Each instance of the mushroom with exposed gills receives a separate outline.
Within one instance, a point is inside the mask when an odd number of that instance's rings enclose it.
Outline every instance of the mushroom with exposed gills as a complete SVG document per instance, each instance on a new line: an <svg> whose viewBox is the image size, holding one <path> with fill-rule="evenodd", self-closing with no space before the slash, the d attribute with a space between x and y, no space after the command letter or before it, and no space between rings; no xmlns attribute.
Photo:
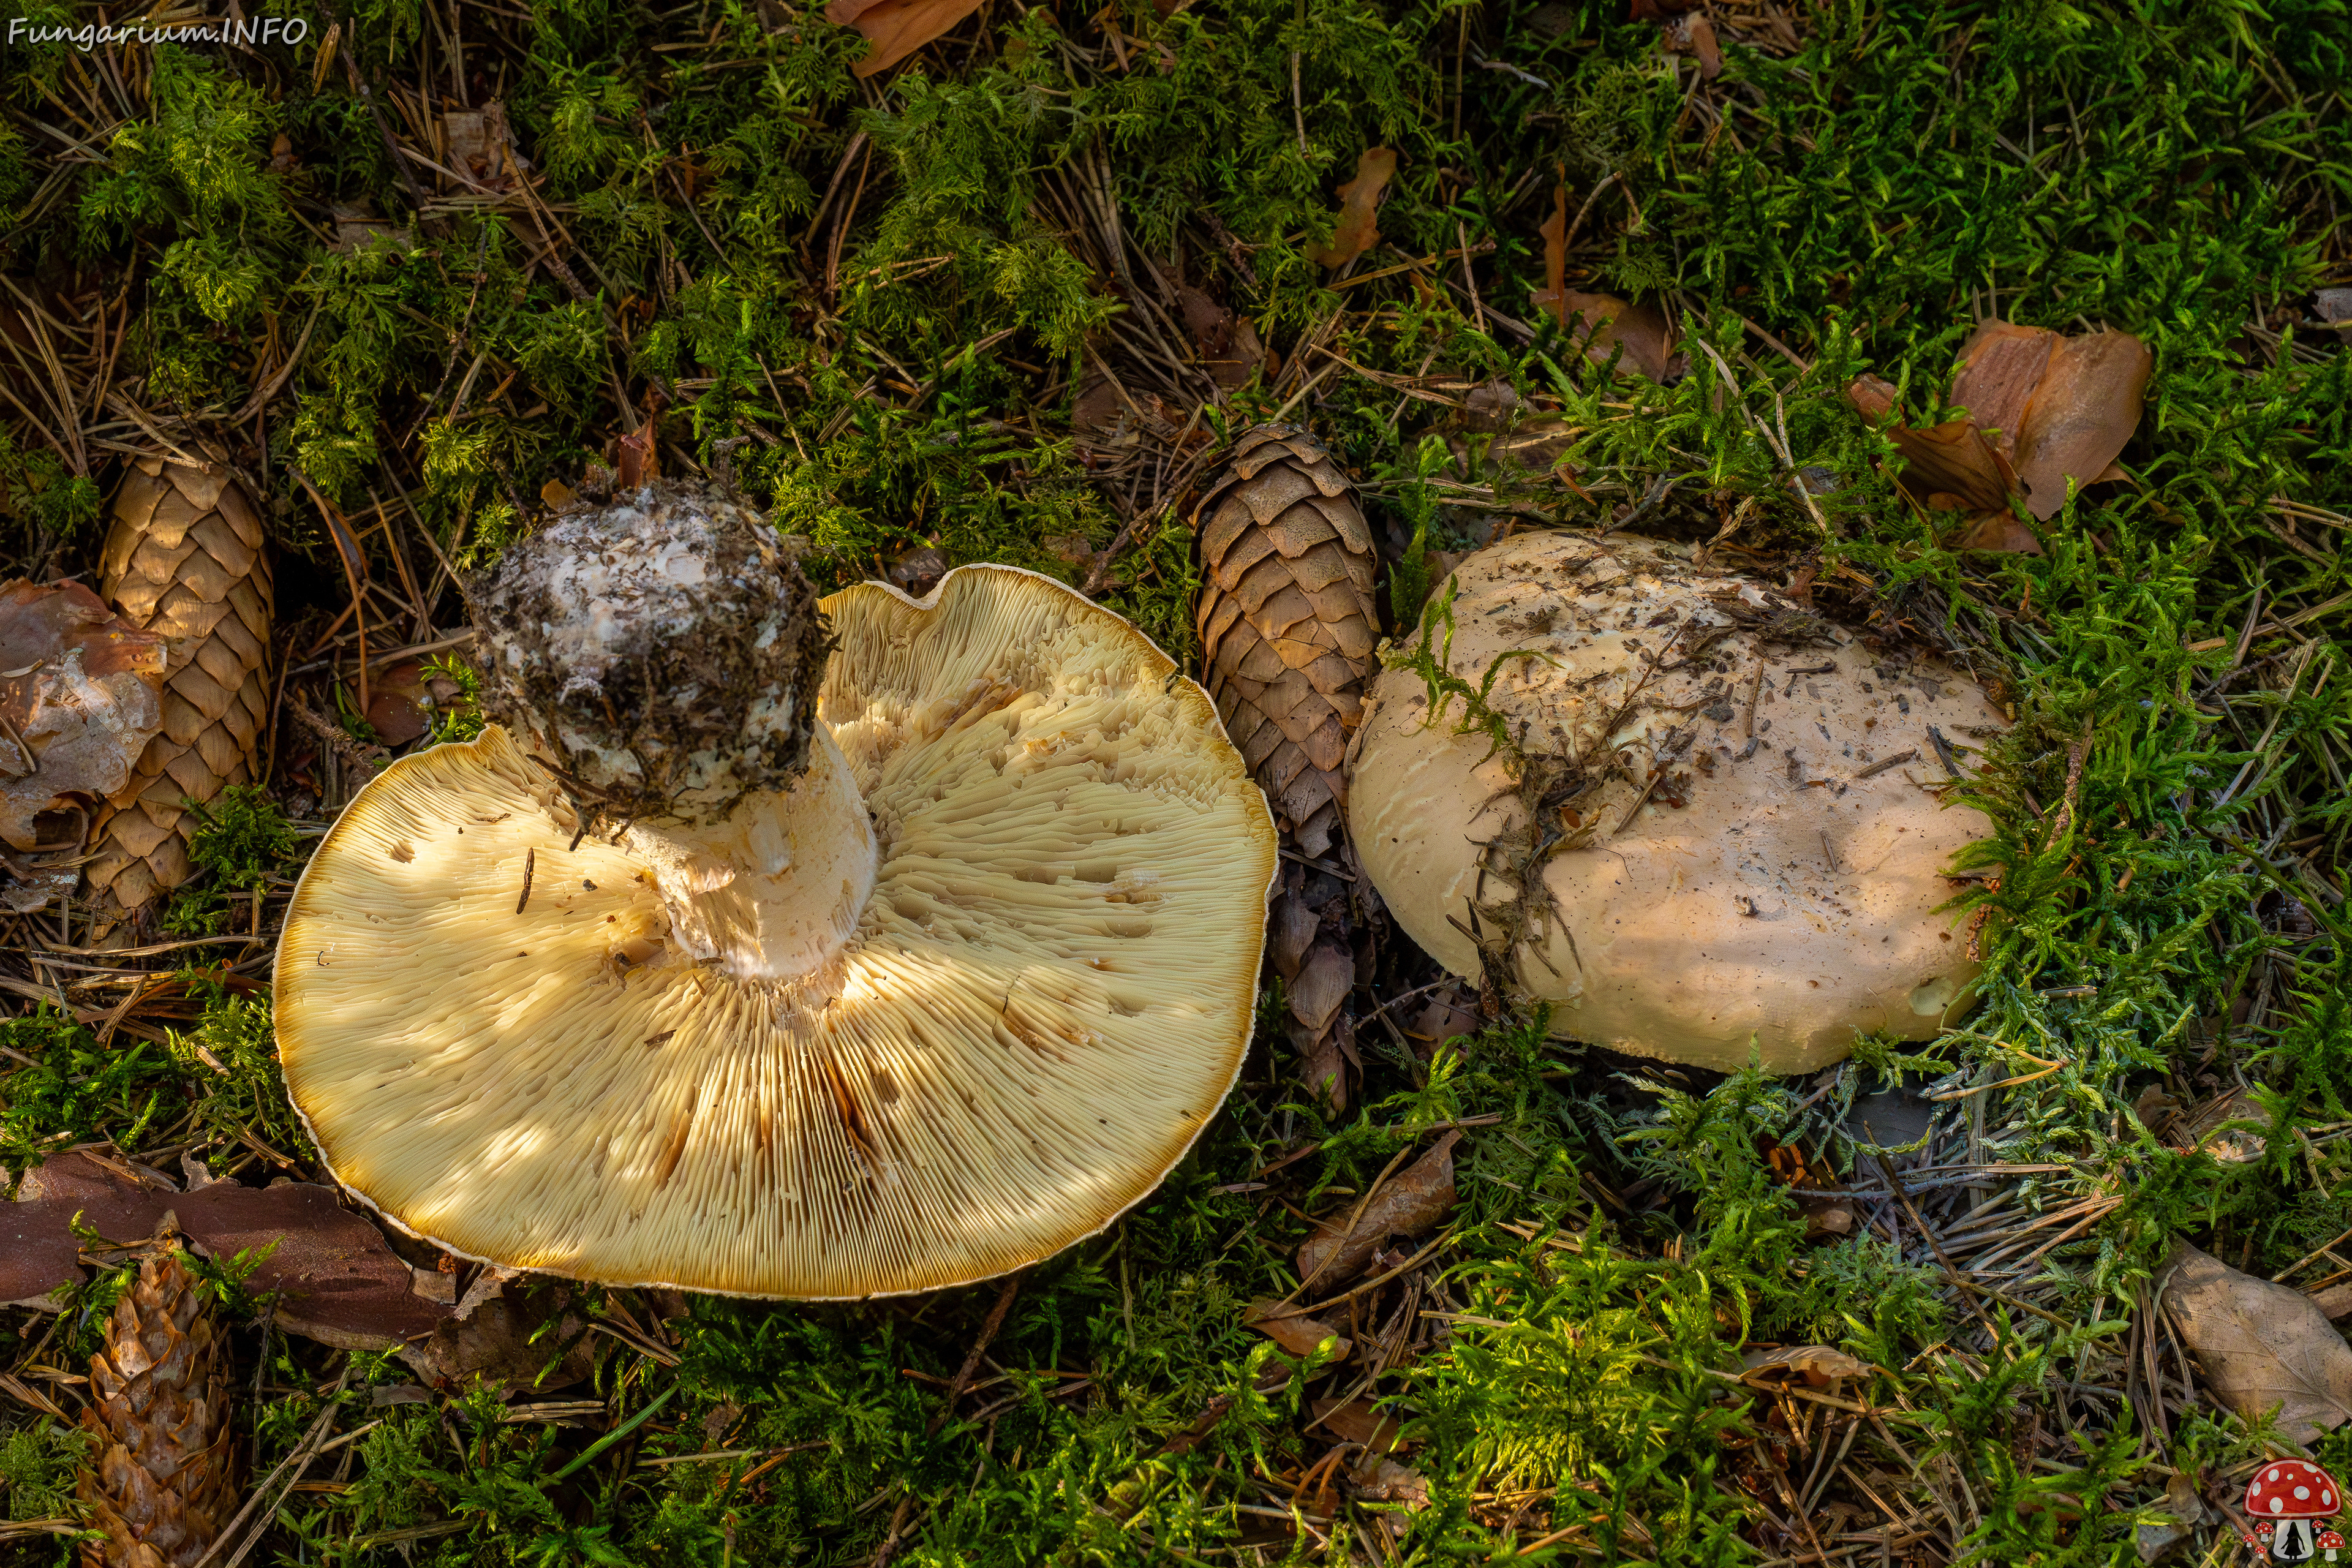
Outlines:
<svg viewBox="0 0 2352 1568"><path fill-rule="evenodd" d="M938 1289L1008 1272L1098 1231L1151 1191L1194 1142L1234 1080L1249 1035L1276 839L1264 800L1202 691L1131 626L1049 578L994 565L961 568L921 600L871 582L818 601L783 538L746 508L704 490L659 484L562 519L510 550L474 595L491 727L478 739L403 757L361 791L322 842L295 894L278 953L278 1029L289 1091L334 1177L401 1228L469 1258L585 1279L775 1298L845 1299Z"/></svg>
<svg viewBox="0 0 2352 1568"><path fill-rule="evenodd" d="M1862 1030L1911 1039L1934 1034L1968 1005L1978 966L1947 913L1952 856L1991 830L1981 813L1940 798L1947 747L1978 749L2007 721L1969 680L1937 663L1873 657L1849 636L1755 582L1693 563L1687 548L1639 537L1547 531L1514 536L1460 563L1427 649L1474 693L1493 674L1485 703L1502 726L1467 731L1458 690L1434 723L1425 674L1393 667L1379 677L1349 761L1348 818L1360 859L1399 924L1440 963L1531 1002L1550 1002L1552 1032L1640 1055L1731 1072L1757 1058L1769 1073L1803 1073L1846 1056Z"/></svg>

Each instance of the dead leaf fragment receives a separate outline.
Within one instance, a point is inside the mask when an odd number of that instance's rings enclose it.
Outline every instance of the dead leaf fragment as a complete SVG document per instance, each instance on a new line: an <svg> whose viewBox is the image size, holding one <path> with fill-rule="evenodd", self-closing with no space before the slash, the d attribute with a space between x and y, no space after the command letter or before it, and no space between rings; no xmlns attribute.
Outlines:
<svg viewBox="0 0 2352 1568"><path fill-rule="evenodd" d="M1342 208L1329 246L1307 247L1308 257L1331 270L1344 267L1378 243L1381 237L1374 219L1378 200L1396 169L1396 153L1384 147L1372 147L1360 154L1354 177L1338 190Z"/></svg>
<svg viewBox="0 0 2352 1568"><path fill-rule="evenodd" d="M2178 1244L2158 1274L2162 1302L2195 1354L2213 1393L2250 1421L2276 1406L2279 1432L2293 1442L2305 1445L2352 1418L2352 1351L2314 1300L2291 1288L2246 1275L2184 1242Z"/></svg>
<svg viewBox="0 0 2352 1568"><path fill-rule="evenodd" d="M450 1313L415 1296L412 1271L368 1220L341 1208L334 1188L287 1181L262 1190L220 1180L184 1193L126 1179L80 1154L65 1154L27 1173L16 1204L0 1204L0 1284L1 1300L30 1301L86 1279L71 1225L76 1215L108 1241L130 1246L150 1238L168 1215L188 1243L220 1259L248 1252L260 1260L247 1283L253 1293L278 1292L277 1326L341 1349L381 1351L430 1331Z"/></svg>
<svg viewBox="0 0 2352 1568"><path fill-rule="evenodd" d="M1720 51L1711 25L1703 12L1695 11L1669 17L1661 26L1661 47L1664 53L1696 58L1703 79L1712 80L1719 76L1722 67Z"/></svg>
<svg viewBox="0 0 2352 1568"><path fill-rule="evenodd" d="M2262 1157L2266 1150L2265 1132L2272 1122L2269 1114L2248 1091L2235 1088L2181 1114L2181 1135L2187 1147L2229 1163L2245 1163Z"/></svg>
<svg viewBox="0 0 2352 1568"><path fill-rule="evenodd" d="M890 563L887 571L887 579L912 597L920 598L927 596L949 569L945 553L934 546L925 545L906 552Z"/></svg>
<svg viewBox="0 0 2352 1568"><path fill-rule="evenodd" d="M1869 1378L1874 1369L1867 1363L1832 1347L1821 1345L1785 1346L1769 1352L1750 1351L1742 1357L1747 1377L1784 1380L1792 1376L1815 1388L1841 1380Z"/></svg>
<svg viewBox="0 0 2352 1568"><path fill-rule="evenodd" d="M1428 1506L1428 1480L1420 1471L1384 1458L1375 1458L1353 1472L1360 1494L1370 1500L1405 1503L1414 1512Z"/></svg>
<svg viewBox="0 0 2352 1568"><path fill-rule="evenodd" d="M1378 1412L1370 1401L1360 1397L1349 1400L1324 1397L1312 1401L1313 1422L1342 1440L1359 1444L1370 1453L1392 1454L1402 1446L1402 1425L1393 1415Z"/></svg>
<svg viewBox="0 0 2352 1568"><path fill-rule="evenodd" d="M428 1384L443 1391L462 1391L480 1381L543 1391L583 1381L593 1373L599 1337L592 1333L585 1320L572 1310L569 1290L559 1286L520 1300L511 1293L481 1303L462 1321L446 1311L428 1335L402 1346L400 1358Z"/></svg>
<svg viewBox="0 0 2352 1568"><path fill-rule="evenodd" d="M387 745L400 746L421 737L428 731L433 700L419 660L406 660L375 673L371 680L371 700L365 716L380 740Z"/></svg>
<svg viewBox="0 0 2352 1568"><path fill-rule="evenodd" d="M2046 370L2059 334L2047 329L2021 326L1994 319L1983 321L1964 347L1948 396L1949 403L1965 410L1971 420L1990 437L1999 451L2013 459L2016 437L2026 408Z"/></svg>
<svg viewBox="0 0 2352 1568"><path fill-rule="evenodd" d="M2152 369L2152 355L2146 344L2128 333L2107 331L2057 342L2050 351L2049 363L2020 420L2013 467L2026 488L2029 508L2037 521L2046 521L2063 507L2070 479L2079 486L2094 483L2119 455L2139 424L2145 389Z"/></svg>
<svg viewBox="0 0 2352 1568"><path fill-rule="evenodd" d="M41 847L40 814L110 799L129 786L136 763L163 723L161 688L167 659L167 640L115 616L88 587L70 583L43 588L22 579L0 588L0 838L17 850Z"/></svg>
<svg viewBox="0 0 2352 1568"><path fill-rule="evenodd" d="M1538 307L1549 310L1583 350L1586 358L1595 363L1608 363L1614 351L1622 347L1621 367L1630 367L1652 381L1663 381L1672 372L1674 357L1672 334L1664 317L1653 306L1631 303L1612 296L1563 289L1555 300L1549 289L1535 291Z"/></svg>
<svg viewBox="0 0 2352 1568"><path fill-rule="evenodd" d="M2164 1522L2139 1525L2135 1533L2135 1546L2142 1563L2153 1563L2171 1554L2180 1544L2191 1539L2194 1527L2204 1520L2207 1511L2199 1495L2197 1479L2192 1471L2178 1470L2167 1480L2165 1500L2156 1507L2168 1517Z"/></svg>
<svg viewBox="0 0 2352 1568"><path fill-rule="evenodd" d="M276 1321L280 1328L340 1348L381 1351L431 1330L448 1311L415 1295L411 1268L395 1255L372 1223L341 1207L334 1188L289 1181L263 1190L223 1182L171 1200L187 1236L221 1259L270 1249L247 1281L249 1290L280 1292Z"/></svg>
<svg viewBox="0 0 2352 1568"><path fill-rule="evenodd" d="M1268 1300L1254 1300L1244 1311L1244 1323L1274 1340L1285 1351L1296 1356L1307 1356L1326 1340L1335 1340L1333 1363L1348 1361L1352 1352L1353 1342L1322 1321L1313 1317L1288 1313L1281 1303Z"/></svg>
<svg viewBox="0 0 2352 1568"><path fill-rule="evenodd" d="M1360 1270L1389 1236L1417 1237L1434 1227L1456 1201L1451 1151L1462 1134L1450 1131L1429 1152L1391 1178L1371 1195L1351 1226L1345 1220L1324 1226L1302 1244L1297 1257L1303 1279L1328 1285L1343 1281Z"/></svg>
<svg viewBox="0 0 2352 1568"><path fill-rule="evenodd" d="M1203 364L1219 388L1231 391L1245 384L1265 359L1265 350L1251 321L1219 304L1202 290L1181 284L1177 290L1179 306Z"/></svg>
<svg viewBox="0 0 2352 1568"><path fill-rule="evenodd" d="M853 67L853 75L862 79L879 73L948 32L979 8L982 0L832 0L825 12L829 22L856 26L871 45L867 57Z"/></svg>
<svg viewBox="0 0 2352 1568"><path fill-rule="evenodd" d="M2313 1293L2310 1298L2315 1305L2332 1321L2340 1321L2352 1316L2352 1281L2347 1281Z"/></svg>
<svg viewBox="0 0 2352 1568"><path fill-rule="evenodd" d="M1318 1035L1327 1028L1354 985L1355 971L1353 956L1336 942L1326 940L1316 943L1289 989L1287 998L1290 1014L1307 1029Z"/></svg>
<svg viewBox="0 0 2352 1568"><path fill-rule="evenodd" d="M2323 324L2334 330L2341 340L2352 343L2352 288L2329 288L2315 291L2315 307Z"/></svg>
<svg viewBox="0 0 2352 1568"><path fill-rule="evenodd" d="M2105 331L2070 339L2050 331L1988 319L1962 350L1949 397L1966 416L1924 430L1888 422L1894 414L1894 387L1875 376L1858 377L1847 389L1848 400L1873 423L1884 425L1906 462L1896 482L1920 507L1967 514L1950 541L1956 549L2041 554L2040 540L2015 514L2014 502L2021 500L2035 521L2046 521L2063 508L2070 479L2076 487L2126 477L2115 461L2137 427L2153 358L2144 343L2126 333Z"/></svg>
<svg viewBox="0 0 2352 1568"><path fill-rule="evenodd" d="M508 172L507 152L508 130L502 105L493 102L481 109L451 111L441 118L448 170L461 180L443 183L449 189L465 189L471 185L495 190L506 189Z"/></svg>

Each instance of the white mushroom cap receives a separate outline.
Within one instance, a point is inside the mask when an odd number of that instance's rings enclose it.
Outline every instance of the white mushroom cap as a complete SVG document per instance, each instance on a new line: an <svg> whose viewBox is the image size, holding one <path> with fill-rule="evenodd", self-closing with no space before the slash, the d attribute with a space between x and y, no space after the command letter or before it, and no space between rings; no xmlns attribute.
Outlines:
<svg viewBox="0 0 2352 1568"><path fill-rule="evenodd" d="M1190 1147L1231 1088L1249 1037L1276 837L1265 805L1202 690L1128 624L1050 579L1003 567L964 567L920 601L869 583L824 601L836 643L817 708L869 812L879 861L845 945L798 979L740 979L666 948L670 919L646 865L590 834L504 730L398 760L360 794L325 839L298 888L279 951L278 1027L289 1092L334 1176L401 1227L469 1258L589 1279L766 1297L846 1299L944 1288L1014 1269L1098 1231L1150 1192Z"/></svg>
<svg viewBox="0 0 2352 1568"><path fill-rule="evenodd" d="M1846 1056L1861 1029L1912 1039L1931 1035L1966 1001L1976 967L1944 906L1955 891L1943 874L1956 851L1990 831L1979 812L1942 804L1926 784L1946 778L1927 726L1958 744L2005 721L1973 687L1940 666L1882 671L1851 637L1827 628L1808 647L1759 639L1773 622L1789 630L1796 607L1744 578L1694 568L1682 547L1632 537L1544 532L1517 536L1465 560L1457 570L1449 668L1475 688L1498 658L1519 649L1545 656L1505 661L1488 700L1528 751L1583 759L1592 789L1553 811L1548 832L1588 837L1550 856L1542 876L1553 905L1515 957L1516 982L1530 998L1552 1001L1555 1034L1725 1071L1748 1065L1752 1039L1767 1071L1801 1072ZM1423 680L1402 668L1380 676L1352 763L1348 812L1360 861L1405 931L1456 973L1480 974L1480 951L1465 928L1496 940L1497 924L1469 907L1509 901L1515 889L1481 863L1481 842L1526 827L1511 772L1483 733L1454 734L1461 701L1433 727ZM1752 748L1746 731L1748 691L1762 666Z"/></svg>

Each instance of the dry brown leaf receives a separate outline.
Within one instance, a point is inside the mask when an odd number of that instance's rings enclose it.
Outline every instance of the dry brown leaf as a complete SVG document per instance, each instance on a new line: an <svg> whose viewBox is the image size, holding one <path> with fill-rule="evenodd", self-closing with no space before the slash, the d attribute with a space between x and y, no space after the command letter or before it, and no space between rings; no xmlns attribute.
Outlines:
<svg viewBox="0 0 2352 1568"><path fill-rule="evenodd" d="M1371 1500L1405 1503L1410 1510L1416 1511L1428 1506L1428 1480L1421 1472L1388 1458L1376 1457L1354 1469L1354 1478L1360 1494Z"/></svg>
<svg viewBox="0 0 2352 1568"><path fill-rule="evenodd" d="M2310 1298L2315 1305L2332 1321L2339 1321L2352 1315L2352 1281L2347 1281L2313 1293Z"/></svg>
<svg viewBox="0 0 2352 1568"><path fill-rule="evenodd" d="M867 57L853 67L853 74L860 79L877 74L940 37L980 8L981 0L832 0L826 10L827 19L836 24L855 26L871 45Z"/></svg>
<svg viewBox="0 0 2352 1568"><path fill-rule="evenodd" d="M132 1244L148 1238L169 1211L186 1241L219 1259L270 1248L248 1279L249 1290L278 1292L278 1327L343 1349L384 1350L434 1329L449 1312L414 1295L412 1272L370 1222L341 1207L335 1189L289 1181L264 1189L222 1181L186 1193L128 1181L80 1154L66 1154L26 1174L18 1203L0 1205L0 1300L30 1304L85 1278L71 1225L77 1213L108 1242Z"/></svg>
<svg viewBox="0 0 2352 1568"><path fill-rule="evenodd" d="M1268 1300L1254 1300L1244 1311L1244 1323L1274 1340L1283 1350L1296 1356L1307 1356L1326 1340L1335 1341L1332 1363L1348 1361L1352 1352L1352 1341L1318 1319L1302 1315L1286 1315L1281 1303Z"/></svg>
<svg viewBox="0 0 2352 1568"><path fill-rule="evenodd" d="M1882 378L1866 374L1857 377L1845 389L1846 397L1865 420L1874 425L1885 422L1895 411L1895 386Z"/></svg>
<svg viewBox="0 0 2352 1568"><path fill-rule="evenodd" d="M1631 367L1652 381L1661 381L1671 372L1674 356L1671 332L1663 316L1653 306L1631 303L1612 296L1563 289L1555 299L1549 289L1535 291L1536 305L1550 311L1583 349L1586 358L1596 363L1607 363L1613 349L1622 345L1622 366Z"/></svg>
<svg viewBox="0 0 2352 1568"><path fill-rule="evenodd" d="M401 1347L400 1358L428 1384L445 1392L463 1391L479 1381L544 1391L581 1382L593 1373L598 1351L610 1342L592 1333L585 1320L572 1310L569 1288L558 1286L520 1300L520 1292L508 1292L481 1303L463 1321L444 1309L430 1333Z"/></svg>
<svg viewBox="0 0 2352 1568"><path fill-rule="evenodd" d="M1247 383L1265 359L1265 350L1251 321L1219 304L1201 290L1182 284L1177 289L1179 306L1202 360L1217 386L1230 392Z"/></svg>
<svg viewBox="0 0 2352 1568"><path fill-rule="evenodd" d="M1750 1351L1742 1357L1747 1376L1774 1377L1794 1373L1809 1385L1821 1386L1839 1380L1869 1378L1874 1370L1871 1364L1832 1347L1821 1345L1785 1346L1769 1352Z"/></svg>
<svg viewBox="0 0 2352 1568"><path fill-rule="evenodd" d="M1451 1151L1462 1135L1456 1131L1448 1132L1428 1153L1380 1186L1351 1227L1345 1218L1323 1226L1303 1243L1297 1255L1303 1279L1332 1286L1351 1277L1368 1262L1382 1241L1391 1236L1417 1237L1434 1227L1456 1201Z"/></svg>
<svg viewBox="0 0 2352 1568"><path fill-rule="evenodd" d="M2193 1527L2203 1521L2206 1512L2193 1471L2176 1470L2167 1482L2165 1500L2155 1506L2169 1518L2167 1522L2139 1525L2135 1533L2135 1545L2141 1563L2153 1563L2171 1554L2181 1544L2192 1538Z"/></svg>
<svg viewBox="0 0 2352 1568"><path fill-rule="evenodd" d="M1457 998L1442 996L1429 1002L1416 1016L1403 1026L1405 1034L1413 1038L1440 1043L1457 1037L1475 1034L1486 1026L1475 1009L1475 997Z"/></svg>
<svg viewBox="0 0 2352 1568"><path fill-rule="evenodd" d="M1379 197L1396 170L1396 153L1384 147L1372 147L1360 154L1354 177L1338 190L1342 208L1329 246L1308 247L1307 255L1328 268L1337 269L1354 260L1381 240L1374 216Z"/></svg>
<svg viewBox="0 0 2352 1568"><path fill-rule="evenodd" d="M1948 402L1963 409L2003 456L2014 459L2016 438L2024 412L2044 374L2059 333L1989 319L1980 325L1963 348Z"/></svg>
<svg viewBox="0 0 2352 1568"><path fill-rule="evenodd" d="M2352 1350L2313 1300L2288 1287L2248 1276L2184 1242L2178 1244L2158 1274L2162 1302L2201 1365L2208 1387L2250 1422L2276 1406L2277 1430L2290 1441L2305 1445L2352 1418Z"/></svg>
<svg viewBox="0 0 2352 1568"><path fill-rule="evenodd" d="M1805 1239L1809 1242L1820 1242L1842 1238L1853 1233L1859 1226L1858 1210L1852 1200L1833 1194L1801 1193L1796 1194L1798 1205L1807 1222Z"/></svg>
<svg viewBox="0 0 2352 1568"><path fill-rule="evenodd" d="M1962 419L1924 429L1898 426L1888 432L1907 461L1900 483L1930 510L1973 510L2005 508L2012 477L1996 447L1971 421Z"/></svg>
<svg viewBox="0 0 2352 1568"><path fill-rule="evenodd" d="M2116 459L2137 426L2152 359L2146 346L2129 334L2105 331L2070 340L2053 331L1991 320L1982 322L1963 350L1949 397L1967 416L1925 431L1894 424L1886 430L1906 459L1897 483L1924 508L1968 513L1952 539L1955 549L2041 553L2041 542L2012 510L2011 498L2023 500L2035 521L2046 521L2063 507L2070 478L2077 486L2126 478ZM1894 412L1892 386L1878 378L1864 375L1847 388L1848 398L1873 423L1885 424Z"/></svg>
<svg viewBox="0 0 2352 1568"><path fill-rule="evenodd" d="M1353 955L1337 943L1327 939L1313 949L1288 991L1287 1000L1291 1015L1309 1030L1318 1035L1325 1031L1351 990L1356 980Z"/></svg>
<svg viewBox="0 0 2352 1568"><path fill-rule="evenodd" d="M1711 80L1719 76L1722 65L1720 52L1711 24L1701 11L1674 16L1662 24L1661 47L1664 53L1694 57L1698 60L1702 79Z"/></svg>
<svg viewBox="0 0 2352 1568"><path fill-rule="evenodd" d="M1564 300L1568 229L1567 188L1564 181L1556 184L1554 213L1538 229L1545 245L1545 287L1536 294L1536 301L1539 308L1550 308L1559 324L1565 329L1566 321L1559 302Z"/></svg>
<svg viewBox="0 0 2352 1568"><path fill-rule="evenodd" d="M2119 455L2137 426L2153 358L2147 345L2128 333L2107 331L2058 342L2051 350L2049 363L2020 419L2013 466L2026 488L2029 507L2036 520L2046 521L2063 507L2070 478L2079 486L2094 482Z"/></svg>
<svg viewBox="0 0 2352 1568"><path fill-rule="evenodd" d="M1982 510L1970 515L1962 530L1952 537L1951 547L1957 551L2024 553L2037 555L2042 552L2042 544L2031 529L2005 509Z"/></svg>
<svg viewBox="0 0 2352 1568"><path fill-rule="evenodd" d="M72 805L92 806L126 790L135 763L163 723L161 692L168 649L164 637L142 631L113 613L88 587L69 583L44 588L21 580L0 588L0 838L20 851L40 847L38 816Z"/></svg>
<svg viewBox="0 0 2352 1568"><path fill-rule="evenodd" d="M1108 433L1118 426L1125 406L1117 388L1108 375L1096 372L1085 381L1073 406L1072 422L1074 429L1094 435Z"/></svg>
<svg viewBox="0 0 2352 1568"><path fill-rule="evenodd" d="M383 744L397 746L420 738L428 731L431 698L420 661L409 659L373 674L371 684L371 701L365 717Z"/></svg>
<svg viewBox="0 0 2352 1568"><path fill-rule="evenodd" d="M1370 1401L1360 1397L1348 1401L1327 1397L1312 1401L1314 1422L1342 1440L1360 1444L1368 1451L1381 1454L1394 1453L1402 1445L1401 1424L1393 1415L1377 1411Z"/></svg>
<svg viewBox="0 0 2352 1568"><path fill-rule="evenodd" d="M2259 1101L2242 1089L2233 1089L2182 1113L2179 1130L2181 1145L2230 1163L2245 1163L2262 1157L2267 1149L2264 1132L2272 1120Z"/></svg>
<svg viewBox="0 0 2352 1568"><path fill-rule="evenodd" d="M1953 548L2040 554L2041 543L2010 510L2010 495L2022 489L2001 449L1969 418L1955 420L1925 430L1888 422L1895 412L1895 387L1880 378L1864 374L1847 386L1846 398L1870 423L1883 425L1906 460L1896 484L1923 509L1966 514L1952 538ZM2004 396L1990 368L1984 384L1992 395ZM1995 346L2009 353L2005 342Z"/></svg>
<svg viewBox="0 0 2352 1568"><path fill-rule="evenodd" d="M887 571L887 580L919 600L927 595L949 569L945 553L934 546L925 545L905 552L890 563Z"/></svg>

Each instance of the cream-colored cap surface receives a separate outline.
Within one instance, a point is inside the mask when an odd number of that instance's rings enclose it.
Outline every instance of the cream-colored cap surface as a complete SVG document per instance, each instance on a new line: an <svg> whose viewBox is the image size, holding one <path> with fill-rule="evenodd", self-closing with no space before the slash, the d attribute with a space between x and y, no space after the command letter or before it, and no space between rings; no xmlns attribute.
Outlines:
<svg viewBox="0 0 2352 1568"><path fill-rule="evenodd" d="M1972 684L1939 665L1891 668L1841 631L1804 647L1760 640L1758 633L1796 608L1747 579L1693 567L1685 547L1629 536L1541 532L1517 536L1460 563L1449 668L1475 687L1498 657L1517 649L1544 655L1506 662L1488 700L1532 750L1587 758L1589 773L1615 770L1551 829L1591 837L1551 856L1543 876L1558 913L1516 969L1531 997L1554 1001L1554 1034L1722 1071L1747 1066L1752 1038L1767 1071L1802 1072L1848 1055L1859 1029L1914 1039L1933 1035L1964 1005L1975 970L1945 905L1956 890L1942 876L1957 850L1990 832L1986 818L1921 786L1947 778L1927 727L1970 749L2006 721ZM1360 858L1403 930L1456 973L1480 973L1468 903L1510 897L1490 871L1480 892L1478 844L1523 822L1510 773L1484 734L1453 735L1460 701L1433 728L1423 679L1394 668L1379 677L1349 779L1349 816ZM1756 690L1754 745L1746 733L1749 690Z"/></svg>
<svg viewBox="0 0 2352 1568"><path fill-rule="evenodd" d="M539 770L502 731L397 760L348 806L303 875L278 952L277 1026L289 1092L336 1178L400 1226L465 1256L585 1279L770 1297L845 1299L935 1289L1003 1274L1097 1232L1151 1191L1189 1148L1233 1085L1249 1037L1276 837L1263 800L1202 691L1130 626L1052 580L1007 568L966 567L920 602L870 583L824 600L837 638L819 709L862 789L880 847L880 872L854 936L835 963L796 982L737 981L666 954L664 910L638 864L576 826Z"/></svg>

